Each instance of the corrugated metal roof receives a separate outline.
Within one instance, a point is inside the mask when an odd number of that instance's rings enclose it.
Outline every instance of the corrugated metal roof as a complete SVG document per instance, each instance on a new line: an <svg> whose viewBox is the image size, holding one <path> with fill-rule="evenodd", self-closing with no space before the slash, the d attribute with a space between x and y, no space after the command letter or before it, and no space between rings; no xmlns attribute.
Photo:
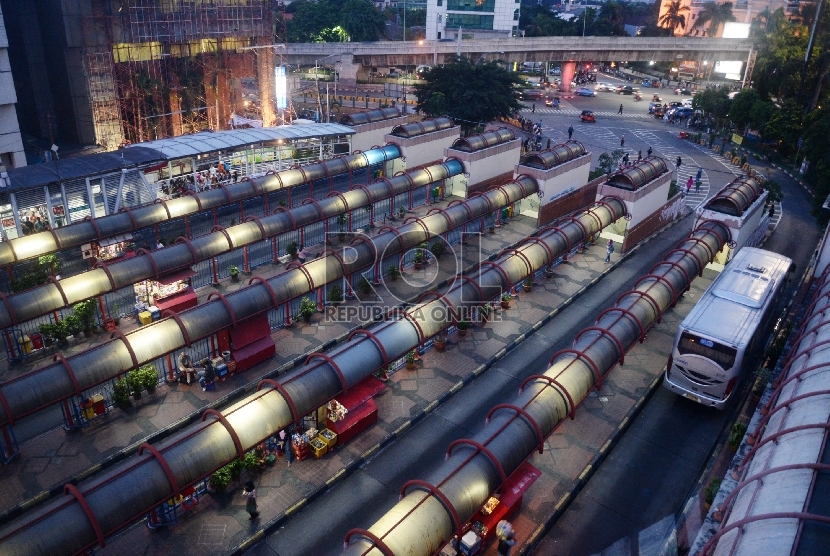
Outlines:
<svg viewBox="0 0 830 556"><path fill-rule="evenodd" d="M238 129L215 132L202 132L141 143L140 146L152 149L162 153L168 159L174 159L219 151L229 150L248 145L263 143L275 143L280 140L288 141L302 139L355 134L354 128L334 123L316 123L312 124L290 125L264 128Z"/></svg>
<svg viewBox="0 0 830 556"><path fill-rule="evenodd" d="M312 138L355 134L354 128L334 123L319 123L265 128L227 130L215 132L205 132L134 144L114 151L79 156L42 164L37 164L8 170L10 185L7 190L12 191L40 187L60 181L96 176L138 166L144 166L155 163L224 150L230 150L251 144L274 143L281 139L287 141Z"/></svg>

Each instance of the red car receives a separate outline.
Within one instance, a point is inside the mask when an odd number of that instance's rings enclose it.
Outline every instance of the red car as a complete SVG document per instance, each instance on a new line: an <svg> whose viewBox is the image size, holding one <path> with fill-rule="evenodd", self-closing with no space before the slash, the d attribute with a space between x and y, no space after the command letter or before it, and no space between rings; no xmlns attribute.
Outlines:
<svg viewBox="0 0 830 556"><path fill-rule="evenodd" d="M595 117L593 111L589 110L583 110L580 115L580 120L584 122L595 123Z"/></svg>

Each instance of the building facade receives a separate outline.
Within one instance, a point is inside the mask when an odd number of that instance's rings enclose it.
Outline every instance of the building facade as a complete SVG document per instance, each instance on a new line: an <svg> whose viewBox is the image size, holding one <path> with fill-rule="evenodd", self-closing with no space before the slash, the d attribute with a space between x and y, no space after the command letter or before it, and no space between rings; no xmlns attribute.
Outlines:
<svg viewBox="0 0 830 556"><path fill-rule="evenodd" d="M459 30L463 38L491 38L517 36L520 11L520 0L427 0L426 40L440 40L445 39L458 40Z"/></svg>
<svg viewBox="0 0 830 556"><path fill-rule="evenodd" d="M275 27L275 12L282 5L268 0L75 0L45 2L41 0L0 0L9 28L10 54L23 130L35 136L87 145L98 145L109 151L128 144L210 129L227 129L232 114L262 120L266 126L275 124L274 97Z"/></svg>
<svg viewBox="0 0 830 556"><path fill-rule="evenodd" d="M0 8L0 139L0 164L5 168L13 168L25 166L26 162L16 108L17 98L12 76L12 70L9 59L9 42L3 15Z"/></svg>

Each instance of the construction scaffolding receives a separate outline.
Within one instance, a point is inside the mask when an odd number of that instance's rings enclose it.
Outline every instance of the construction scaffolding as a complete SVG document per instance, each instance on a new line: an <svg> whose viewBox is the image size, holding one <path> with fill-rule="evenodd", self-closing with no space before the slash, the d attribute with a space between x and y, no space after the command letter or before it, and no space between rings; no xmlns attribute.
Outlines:
<svg viewBox="0 0 830 556"><path fill-rule="evenodd" d="M98 46L86 48L85 64L97 143L112 150L124 144L157 139L205 130L227 129L233 114L262 121L265 126L279 124L275 106L274 79L275 54L273 46L285 33L282 3L271 0L124 0L121 10L107 12L104 27L99 20L88 28L106 29L107 39L90 41Z"/></svg>

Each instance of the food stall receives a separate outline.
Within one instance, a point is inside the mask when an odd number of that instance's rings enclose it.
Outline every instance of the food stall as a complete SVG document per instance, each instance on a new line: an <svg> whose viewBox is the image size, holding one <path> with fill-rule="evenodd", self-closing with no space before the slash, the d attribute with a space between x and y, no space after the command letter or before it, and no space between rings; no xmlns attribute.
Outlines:
<svg viewBox="0 0 830 556"><path fill-rule="evenodd" d="M106 262L117 258L134 256L134 247L133 238L131 234L123 234L110 237L104 239L99 242L92 242L82 246L82 255L84 259L91 259Z"/></svg>
<svg viewBox="0 0 830 556"><path fill-rule="evenodd" d="M192 269L188 268L183 270L163 275L155 279L150 279L134 284L136 297L150 305L157 307L162 313L167 310L171 310L177 313L197 305L197 298L190 284L190 278L196 274Z"/></svg>

